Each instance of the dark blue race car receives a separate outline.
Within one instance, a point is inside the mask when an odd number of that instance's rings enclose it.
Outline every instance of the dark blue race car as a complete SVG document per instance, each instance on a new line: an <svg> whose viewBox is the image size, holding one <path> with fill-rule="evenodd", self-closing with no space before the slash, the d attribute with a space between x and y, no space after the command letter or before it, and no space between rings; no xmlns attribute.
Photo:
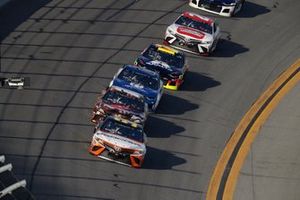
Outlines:
<svg viewBox="0 0 300 200"><path fill-rule="evenodd" d="M155 71L159 73L164 85L164 88L172 90L178 90L179 87L183 82L184 75L188 67L186 61L184 54L170 47L164 45L156 44L152 44L147 48L146 48L136 60L135 65L146 68L150 70Z"/></svg>
<svg viewBox="0 0 300 200"><path fill-rule="evenodd" d="M124 65L116 74L110 84L110 86L116 86L130 90L131 90L138 93L143 95L151 111L155 111L158 105L162 95L163 91L163 84L158 73L132 65Z"/></svg>

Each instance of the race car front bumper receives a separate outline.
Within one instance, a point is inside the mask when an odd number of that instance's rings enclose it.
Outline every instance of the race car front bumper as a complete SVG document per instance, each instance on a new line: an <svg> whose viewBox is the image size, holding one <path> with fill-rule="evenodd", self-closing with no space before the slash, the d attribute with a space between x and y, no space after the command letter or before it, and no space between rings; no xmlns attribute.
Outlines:
<svg viewBox="0 0 300 200"><path fill-rule="evenodd" d="M204 1L202 4L201 0L191 0L189 4L192 7L209 12L214 14L218 14L218 15L226 17L230 17L234 14L235 10L235 5L220 5L206 4Z"/></svg>
<svg viewBox="0 0 300 200"><path fill-rule="evenodd" d="M174 48L191 53L196 54L207 55L213 51L214 49L214 42L210 43L204 43L198 40L187 39L180 35L176 34L174 35L166 31L164 44L172 46Z"/></svg>
<svg viewBox="0 0 300 200"><path fill-rule="evenodd" d="M143 154L139 154L124 152L116 152L110 147L100 143L93 141L90 146L89 148L89 152L93 155L109 161L128 166L136 168L140 168L142 165L144 160L144 156Z"/></svg>

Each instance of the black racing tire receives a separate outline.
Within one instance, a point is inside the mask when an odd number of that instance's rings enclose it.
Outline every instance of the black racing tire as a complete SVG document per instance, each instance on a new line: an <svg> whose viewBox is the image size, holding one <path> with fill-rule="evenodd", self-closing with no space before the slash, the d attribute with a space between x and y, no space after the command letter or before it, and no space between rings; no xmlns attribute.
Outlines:
<svg viewBox="0 0 300 200"><path fill-rule="evenodd" d="M246 0L242 0L239 2L240 3L236 5L232 14L231 13L231 17L236 16L236 14L240 12L243 8L245 1ZM240 10L237 12L236 13L237 6L241 6Z"/></svg>

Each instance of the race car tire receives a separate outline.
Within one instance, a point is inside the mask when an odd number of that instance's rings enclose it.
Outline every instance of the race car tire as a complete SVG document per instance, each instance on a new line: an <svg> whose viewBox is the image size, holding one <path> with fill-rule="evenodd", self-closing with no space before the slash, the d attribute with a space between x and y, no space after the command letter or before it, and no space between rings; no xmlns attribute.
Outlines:
<svg viewBox="0 0 300 200"><path fill-rule="evenodd" d="M231 17L236 16L236 14L240 12L243 8L245 1L246 0L241 0L235 7L233 12L231 13ZM236 12L236 10L238 7L239 6L240 6L240 10Z"/></svg>

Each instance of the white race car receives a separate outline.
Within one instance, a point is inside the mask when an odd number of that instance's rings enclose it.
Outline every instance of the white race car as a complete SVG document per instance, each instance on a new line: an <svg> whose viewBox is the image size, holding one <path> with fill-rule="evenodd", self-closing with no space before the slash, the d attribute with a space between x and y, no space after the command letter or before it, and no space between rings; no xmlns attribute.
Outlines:
<svg viewBox="0 0 300 200"><path fill-rule="evenodd" d="M241 10L244 4L245 0L190 0L189 5L192 7L196 8L212 13L227 17L230 17L234 15Z"/></svg>
<svg viewBox="0 0 300 200"><path fill-rule="evenodd" d="M2 87L11 88L22 89L25 87L23 86L28 86L29 84L29 78L27 77L23 78L25 77L13 77L9 78L0 78L1 85Z"/></svg>
<svg viewBox="0 0 300 200"><path fill-rule="evenodd" d="M141 168L146 152L146 143L147 139L146 135L143 130L143 127L133 122L120 118L109 116L102 122L100 120L95 129L95 133L90 146L89 151L92 155L99 157L103 159L130 166L137 168Z"/></svg>
<svg viewBox="0 0 300 200"><path fill-rule="evenodd" d="M220 28L213 19L193 13L189 12L184 12L176 19L174 23L167 28L165 35L165 44L169 45L175 48L195 54L208 55L215 50L218 41L220 37Z"/></svg>

